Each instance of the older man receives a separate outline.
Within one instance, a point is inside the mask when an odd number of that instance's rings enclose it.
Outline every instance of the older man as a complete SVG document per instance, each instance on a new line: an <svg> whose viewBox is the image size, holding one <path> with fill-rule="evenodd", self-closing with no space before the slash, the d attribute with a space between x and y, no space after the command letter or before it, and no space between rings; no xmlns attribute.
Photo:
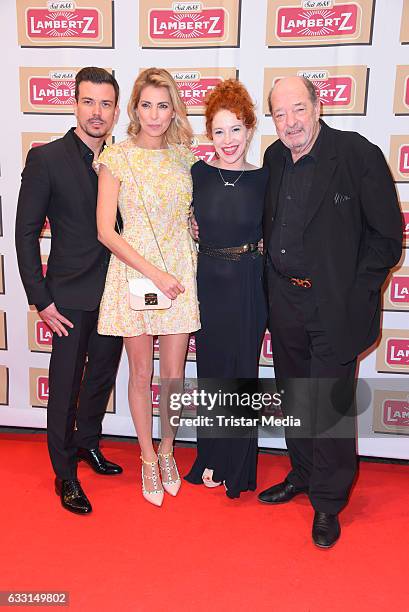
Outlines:
<svg viewBox="0 0 409 612"><path fill-rule="evenodd" d="M394 184L381 150L357 133L332 129L320 119L320 104L313 84L305 78L293 77L279 80L272 89L269 98L270 109L279 139L266 150L264 162L271 171L264 212L264 240L269 303L269 319L276 376L285 392L283 410L301 417L301 431L286 431L286 440L292 467L284 482L275 485L258 495L261 502L273 504L288 502L299 493L307 493L315 512L312 533L314 543L322 548L332 546L340 536L338 513L345 506L356 471L353 405L357 357L375 342L379 334L381 288L390 270L400 259L402 240L401 217Z"/></svg>

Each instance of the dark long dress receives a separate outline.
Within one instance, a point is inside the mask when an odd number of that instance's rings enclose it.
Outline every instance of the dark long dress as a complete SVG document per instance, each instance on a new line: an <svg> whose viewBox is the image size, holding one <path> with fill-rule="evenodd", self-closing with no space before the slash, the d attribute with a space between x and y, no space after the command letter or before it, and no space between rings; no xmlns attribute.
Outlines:
<svg viewBox="0 0 409 612"><path fill-rule="evenodd" d="M239 261L226 260L199 253L197 277L201 324L201 330L196 333L196 353L198 377L202 385L213 390L223 387L221 379L225 379L227 390L232 390L232 381L236 379L256 379L258 375L258 359L266 322L266 307L262 281L262 256L256 252L242 255ZM199 225L201 244L218 248L238 246L248 243L257 243L263 234L261 226L264 196L268 176L265 168L244 172L240 177L240 171L221 170L223 178L232 183L237 180L234 187L225 187L218 169L199 160L192 168L194 213ZM204 468L214 469L213 481L225 481L228 497L238 497L241 491L256 489L257 445L257 428L246 427L243 436L232 435L213 437L211 433L198 430L197 457L186 479L194 484L201 484Z"/></svg>

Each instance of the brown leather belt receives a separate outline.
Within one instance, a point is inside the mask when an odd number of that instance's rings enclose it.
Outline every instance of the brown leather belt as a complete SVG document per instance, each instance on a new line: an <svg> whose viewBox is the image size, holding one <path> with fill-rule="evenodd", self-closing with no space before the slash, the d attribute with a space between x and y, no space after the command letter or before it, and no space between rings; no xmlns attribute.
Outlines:
<svg viewBox="0 0 409 612"><path fill-rule="evenodd" d="M229 260L239 261L242 255L249 253L253 253L258 251L258 243L247 243L243 245L235 247L231 247L217 248L206 245L199 243L199 253L213 257Z"/></svg>

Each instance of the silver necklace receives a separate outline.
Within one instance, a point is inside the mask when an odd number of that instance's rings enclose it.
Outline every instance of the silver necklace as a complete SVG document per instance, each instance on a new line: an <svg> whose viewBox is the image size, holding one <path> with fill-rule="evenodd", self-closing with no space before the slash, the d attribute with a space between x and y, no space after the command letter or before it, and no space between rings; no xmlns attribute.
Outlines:
<svg viewBox="0 0 409 612"><path fill-rule="evenodd" d="M218 170L220 177L222 180L224 184L224 187L235 187L235 185L240 179L244 172L244 169L233 183L225 180L219 168L218 169Z"/></svg>

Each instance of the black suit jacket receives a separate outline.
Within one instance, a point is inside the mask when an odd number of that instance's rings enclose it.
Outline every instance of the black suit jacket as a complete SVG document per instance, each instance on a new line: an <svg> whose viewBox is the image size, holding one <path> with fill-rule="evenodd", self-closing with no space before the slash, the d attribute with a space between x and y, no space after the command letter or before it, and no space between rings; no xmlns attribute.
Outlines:
<svg viewBox="0 0 409 612"><path fill-rule="evenodd" d="M306 260L306 269L310 271L321 320L333 348L342 363L350 361L376 341L379 334L381 288L391 268L400 260L402 245L402 220L394 184L388 166L380 149L357 133L334 130L321 121L322 138L313 182L308 201L303 237L303 247ZM279 140L266 149L264 163L269 167L270 177L267 189L263 222L264 245L268 246L277 205L282 173L284 168L283 145Z"/></svg>
<svg viewBox="0 0 409 612"><path fill-rule="evenodd" d="M90 311L98 307L103 291L109 255L107 249L97 240L96 213L97 194L71 130L63 138L29 151L23 172L17 210L15 237L19 269L29 303L34 304L41 310L54 301L58 307ZM52 238L46 278L42 274L39 241L39 236L46 217L50 220Z"/></svg>

